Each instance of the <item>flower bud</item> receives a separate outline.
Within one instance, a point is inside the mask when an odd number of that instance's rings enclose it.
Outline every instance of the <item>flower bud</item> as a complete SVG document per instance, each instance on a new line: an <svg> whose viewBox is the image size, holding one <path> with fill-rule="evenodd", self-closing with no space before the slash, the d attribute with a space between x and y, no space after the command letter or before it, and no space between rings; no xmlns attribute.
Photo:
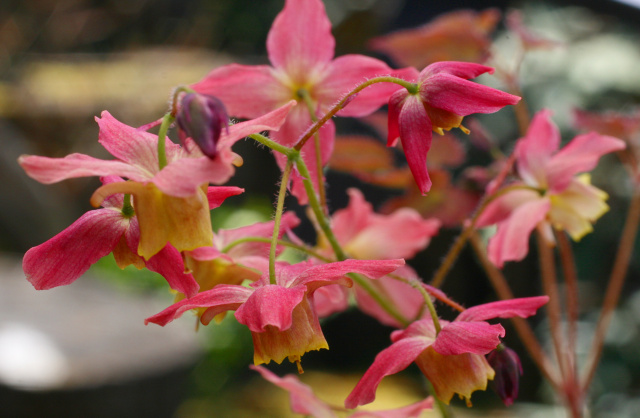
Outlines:
<svg viewBox="0 0 640 418"><path fill-rule="evenodd" d="M519 379L522 372L522 368L520 360L515 351L501 344L495 350L490 353L487 357L488 362L495 371L495 377L493 381L493 387L506 406L510 406L517 397L519 388Z"/></svg>
<svg viewBox="0 0 640 418"><path fill-rule="evenodd" d="M225 106L218 98L208 95L196 93L189 93L184 95L181 101L180 109L177 115L177 123L181 133L181 138L186 137L191 137L205 155L212 159L216 157L217 153L217 143L220 137L222 129L226 129L228 134L228 126L229 120Z"/></svg>

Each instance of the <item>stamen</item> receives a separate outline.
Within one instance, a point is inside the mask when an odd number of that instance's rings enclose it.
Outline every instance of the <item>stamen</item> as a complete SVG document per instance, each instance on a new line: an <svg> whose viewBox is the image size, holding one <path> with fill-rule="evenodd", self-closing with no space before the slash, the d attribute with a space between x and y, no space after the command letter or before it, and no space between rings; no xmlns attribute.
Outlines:
<svg viewBox="0 0 640 418"><path fill-rule="evenodd" d="M461 130L466 134L468 135L470 134L470 130L462 125L460 125L459 128Z"/></svg>

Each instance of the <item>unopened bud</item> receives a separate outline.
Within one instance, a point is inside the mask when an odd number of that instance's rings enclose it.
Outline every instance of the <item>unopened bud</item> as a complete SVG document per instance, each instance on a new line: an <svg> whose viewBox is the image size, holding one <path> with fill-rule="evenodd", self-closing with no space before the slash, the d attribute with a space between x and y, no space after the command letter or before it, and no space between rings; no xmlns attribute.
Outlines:
<svg viewBox="0 0 640 418"><path fill-rule="evenodd" d="M487 360L495 372L495 377L493 381L493 387L506 406L510 406L517 397L519 388L519 380L522 373L522 368L520 360L515 351L501 344L487 356Z"/></svg>
<svg viewBox="0 0 640 418"><path fill-rule="evenodd" d="M218 98L212 96L195 93L188 93L183 96L180 108L176 118L178 126L184 136L192 138L204 154L212 159L216 157L217 153L217 144L223 128L228 131L229 120L225 106Z"/></svg>

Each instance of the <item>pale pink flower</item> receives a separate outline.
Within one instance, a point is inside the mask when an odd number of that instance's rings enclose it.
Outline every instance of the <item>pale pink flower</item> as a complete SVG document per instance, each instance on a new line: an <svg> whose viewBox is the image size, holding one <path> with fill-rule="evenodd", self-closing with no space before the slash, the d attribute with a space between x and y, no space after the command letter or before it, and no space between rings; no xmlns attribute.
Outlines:
<svg viewBox="0 0 640 418"><path fill-rule="evenodd" d="M286 358L299 364L303 354L311 350L327 349L328 345L321 330L317 314L312 304L313 294L320 287L332 284L351 286L353 282L344 275L351 272L375 278L388 274L404 264L404 260L346 260L346 261L317 265L309 261L292 265L276 264L276 284L270 284L268 274L263 275L259 281L252 283L250 288L234 285L218 285L212 289L174 304L163 311L147 319L145 323L152 322L163 326L180 316L187 310L205 308L200 319L205 326L218 314L234 309L237 321L248 327L252 334L254 345L254 363L257 365L273 361L280 363Z"/></svg>
<svg viewBox="0 0 640 418"><path fill-rule="evenodd" d="M593 169L602 155L625 148L625 143L618 139L593 132L576 137L560 150L560 135L557 127L550 121L551 111L543 110L536 114L525 137L519 140L515 149L517 172L521 180L508 186L514 189L504 193L489 203L476 222L478 227L498 224L497 233L489 240L488 253L489 259L501 268L505 261L521 260L528 252L529 235L541 222L548 242L554 242L551 227L565 231L576 241L593 230L592 223L609 210L605 202L608 194L590 184L590 176L586 174L577 175Z"/></svg>
<svg viewBox="0 0 640 418"><path fill-rule="evenodd" d="M461 124L464 116L476 113L493 113L508 105L513 105L519 102L519 97L473 82L468 80L485 73L493 73L494 69L480 64L457 62L437 62L423 69L417 77L419 92L414 95L403 89L396 92L389 98L388 145L393 146L400 140L409 166L422 194L430 191L431 183L426 165L427 154L431 146L433 131L441 134L452 128L459 128L468 132Z"/></svg>
<svg viewBox="0 0 640 418"><path fill-rule="evenodd" d="M264 379L284 389L290 393L290 400L291 410L295 413L316 418L337 418L338 416L334 412L331 406L317 397L309 386L301 382L297 376L293 375L288 375L282 378L262 366L250 366L250 368L260 373ZM399 408L390 410L372 411L365 411L355 412L349 415L350 418L411 418L420 416L421 412L426 409L432 409L433 405L433 398L429 397L414 404Z"/></svg>
<svg viewBox="0 0 640 418"><path fill-rule="evenodd" d="M493 379L495 374L484 356L497 347L506 331L500 324L492 325L485 321L493 318L528 317L535 314L538 308L548 302L548 296L540 296L488 303L470 308L464 311L452 322L440 321L442 328L437 335L432 319L424 319L414 322L404 330L394 331L391 336L392 345L379 353L373 363L347 398L344 405L349 409L372 402L375 398L375 392L383 377L399 372L415 362L432 384L439 399L448 404L455 393L469 400L474 390L486 390L487 381Z"/></svg>
<svg viewBox="0 0 640 418"><path fill-rule="evenodd" d="M346 55L333 60L335 41L331 33L331 25L321 0L287 0L281 13L276 18L267 37L267 50L271 65L251 66L232 64L214 70L191 88L201 93L217 96L225 103L230 114L237 117L252 118L281 106L293 98L298 102L280 131L271 135L273 139L286 146L293 146L302 134L311 124L310 109L303 99L302 91L310 97L311 111L320 118L349 91L369 78L384 75L403 75L403 71L394 71L380 60L360 55ZM338 115L343 116L363 116L376 110L386 101L391 93L401 87L394 84L384 83L367 88L358 94ZM321 159L323 165L327 163L332 152L335 134L335 124L330 120L319 130ZM311 173L317 173L316 154L312 139L303 149L303 158ZM306 203L306 195L300 177L296 174L293 181L292 192L302 203ZM283 168L287 158L276 153L278 164ZM317 188L317 175L312 180Z"/></svg>

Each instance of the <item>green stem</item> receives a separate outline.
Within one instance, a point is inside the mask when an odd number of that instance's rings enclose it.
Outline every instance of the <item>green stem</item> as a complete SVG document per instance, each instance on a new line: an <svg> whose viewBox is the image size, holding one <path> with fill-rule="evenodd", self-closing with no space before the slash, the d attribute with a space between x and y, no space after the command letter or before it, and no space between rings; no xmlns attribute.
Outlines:
<svg viewBox="0 0 640 418"><path fill-rule="evenodd" d="M425 305L429 311L433 322L436 333L436 336L441 331L441 327L438 316L432 301L430 295L418 280L410 280L409 284L416 289L421 293L425 301Z"/></svg>
<svg viewBox="0 0 640 418"><path fill-rule="evenodd" d="M130 218L134 216L135 212L131 202L131 194L124 194L123 206L121 210L122 215L126 218Z"/></svg>
<svg viewBox="0 0 640 418"><path fill-rule="evenodd" d="M292 148L287 147L280 144L274 141L263 135L257 133L255 134L250 134L249 137L275 151L285 155L288 157L292 157L297 152Z"/></svg>
<svg viewBox="0 0 640 418"><path fill-rule="evenodd" d="M293 160L288 159L284 170L282 176L278 197L274 222L274 228L271 242L269 258L269 276L270 284L276 284L275 265L276 253L279 237L280 225L284 208L284 202L288 184L293 165Z"/></svg>
<svg viewBox="0 0 640 418"><path fill-rule="evenodd" d="M407 89L410 94L418 94L418 85L399 78L388 76L382 76L370 79L359 85L349 92L320 119L309 128L300 139L294 148L300 150L311 136L312 136L329 120L339 111L346 106L353 96L371 85L382 82L391 82L402 86Z"/></svg>
<svg viewBox="0 0 640 418"><path fill-rule="evenodd" d="M168 130L172 123L174 122L175 118L172 114L168 113L163 116L162 122L159 129L157 150L158 156L158 161L159 169L161 170L167 165L166 150L166 139Z"/></svg>
<svg viewBox="0 0 640 418"><path fill-rule="evenodd" d="M317 259L327 263L334 261L320 254L305 246L296 244L289 241L282 240L278 240L277 244L280 246L285 246L297 250ZM272 238L254 237L246 237L234 241L226 245L220 252L226 253L236 246L245 243L251 242L255 242L272 243Z"/></svg>

